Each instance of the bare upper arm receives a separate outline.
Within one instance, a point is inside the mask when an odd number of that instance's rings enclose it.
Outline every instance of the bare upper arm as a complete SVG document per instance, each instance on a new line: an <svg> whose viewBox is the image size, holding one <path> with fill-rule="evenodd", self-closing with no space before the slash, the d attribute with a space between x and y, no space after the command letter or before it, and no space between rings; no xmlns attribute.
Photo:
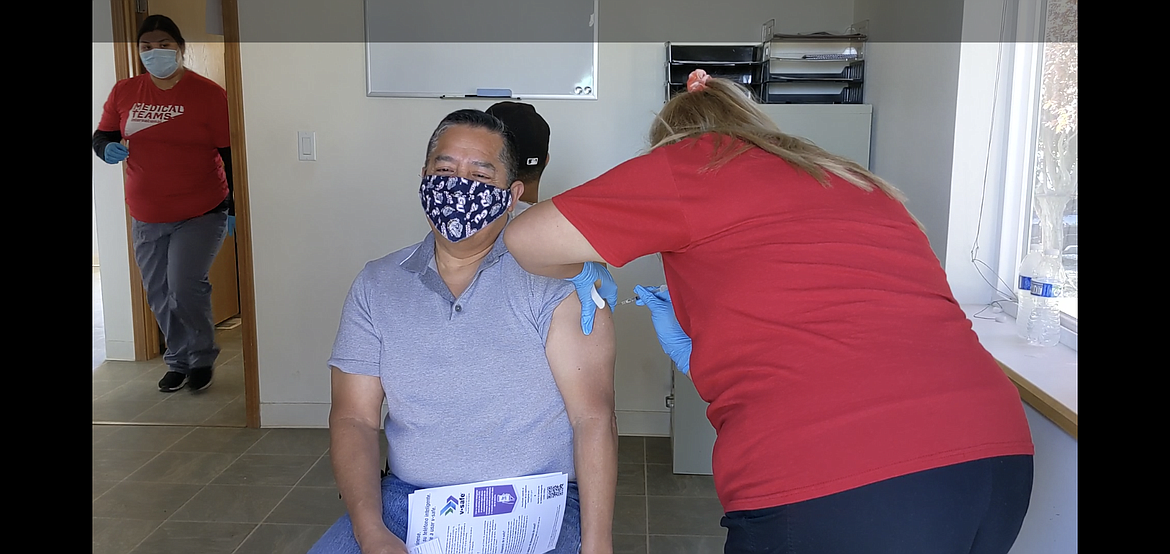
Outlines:
<svg viewBox="0 0 1170 554"><path fill-rule="evenodd" d="M568 221L552 201L543 201L529 208L510 222L504 231L504 239L509 251L523 268L581 263L591 261L604 263L605 261L574 225Z"/></svg>
<svg viewBox="0 0 1170 554"><path fill-rule="evenodd" d="M554 311L546 345L546 354L555 380L563 398L570 421L575 424L580 418L595 417L613 418L615 398L614 390L615 336L611 311L607 308L597 311L593 331L589 336L583 333L580 322L581 304L575 292L564 299Z"/></svg>
<svg viewBox="0 0 1170 554"><path fill-rule="evenodd" d="M381 408L385 397L379 377L346 373L335 367L331 367L331 396L332 402L330 414L331 425L334 421L343 419L352 420L379 430L381 424Z"/></svg>

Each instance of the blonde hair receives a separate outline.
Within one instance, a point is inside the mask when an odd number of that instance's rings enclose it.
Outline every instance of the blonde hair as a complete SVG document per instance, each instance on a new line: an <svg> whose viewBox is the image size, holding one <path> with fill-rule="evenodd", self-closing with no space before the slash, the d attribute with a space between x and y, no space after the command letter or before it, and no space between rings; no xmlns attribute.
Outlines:
<svg viewBox="0 0 1170 554"><path fill-rule="evenodd" d="M651 150L711 133L715 135L715 153L704 171L714 170L754 147L776 155L795 168L808 174L824 186L830 186L829 173L834 175L866 191L871 191L876 187L905 206L906 198L902 192L852 160L830 153L807 140L783 133L769 117L757 108L749 90L737 83L725 79L709 78L702 90L677 93L662 109L651 126L650 135ZM907 209L907 213L919 228L925 232L924 226Z"/></svg>

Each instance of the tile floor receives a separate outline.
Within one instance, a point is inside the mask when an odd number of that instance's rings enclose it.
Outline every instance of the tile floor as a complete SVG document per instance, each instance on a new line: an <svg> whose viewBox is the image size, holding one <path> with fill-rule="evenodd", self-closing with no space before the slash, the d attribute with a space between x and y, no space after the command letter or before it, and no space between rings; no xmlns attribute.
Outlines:
<svg viewBox="0 0 1170 554"><path fill-rule="evenodd" d="M245 427L246 421L241 326L228 330L217 330L217 340L222 350L215 366L214 380L211 387L197 393L185 388L173 393L161 393L156 385L166 371L162 357L142 362L106 361L99 274L95 267L94 276L94 347L92 422L97 423L138 423Z"/></svg>
<svg viewBox="0 0 1170 554"><path fill-rule="evenodd" d="M93 425L93 553L118 554L304 553L345 510L335 487L328 453L329 437L325 429L260 429L190 426ZM715 554L721 552L726 531L718 524L722 514L710 476L673 475L669 438L620 437L619 476L614 523L614 554Z"/></svg>

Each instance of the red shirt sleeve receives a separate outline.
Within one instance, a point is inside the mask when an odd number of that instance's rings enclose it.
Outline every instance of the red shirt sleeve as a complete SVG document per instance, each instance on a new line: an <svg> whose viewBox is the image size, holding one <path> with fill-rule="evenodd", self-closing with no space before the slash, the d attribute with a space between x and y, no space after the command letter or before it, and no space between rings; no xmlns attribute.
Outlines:
<svg viewBox="0 0 1170 554"><path fill-rule="evenodd" d="M565 218L579 231L608 264L620 267L641 256L684 249L691 241L691 230L684 213L665 147L627 161L592 180L552 198L554 204Z"/></svg>
<svg viewBox="0 0 1170 554"><path fill-rule="evenodd" d="M102 115L97 130L102 131L117 131L121 132L121 118L117 108L117 99L122 83L116 83L112 89L104 105Z"/></svg>

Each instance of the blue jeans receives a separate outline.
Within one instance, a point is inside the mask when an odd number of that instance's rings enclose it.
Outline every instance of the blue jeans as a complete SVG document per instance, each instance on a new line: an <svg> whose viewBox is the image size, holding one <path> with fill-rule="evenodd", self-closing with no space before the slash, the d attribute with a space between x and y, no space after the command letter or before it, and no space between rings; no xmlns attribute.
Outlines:
<svg viewBox="0 0 1170 554"><path fill-rule="evenodd" d="M383 514L383 521L390 531L405 542L408 520L409 495L420 488L404 482L391 474L384 477L381 483ZM556 548L549 554L579 554L581 543L579 494L576 482L569 482L566 498L565 513ZM350 517L347 513L331 526L310 550L308 554L360 554Z"/></svg>

